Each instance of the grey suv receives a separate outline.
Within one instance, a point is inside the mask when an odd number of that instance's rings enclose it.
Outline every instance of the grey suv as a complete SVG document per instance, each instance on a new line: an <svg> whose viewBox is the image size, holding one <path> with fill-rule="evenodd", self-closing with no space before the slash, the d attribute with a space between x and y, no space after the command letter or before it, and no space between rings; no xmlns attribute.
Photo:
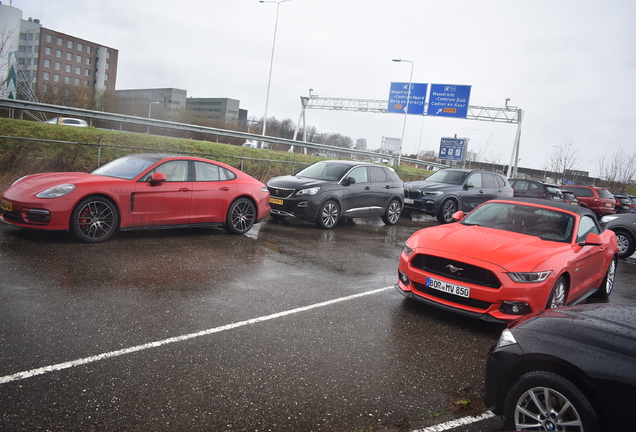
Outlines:
<svg viewBox="0 0 636 432"><path fill-rule="evenodd" d="M448 168L437 171L425 180L405 183L403 213L420 212L437 217L438 221L442 223L448 223L452 221L452 215L459 210L468 212L483 203L492 199L513 197L513 189L504 176L487 171L452 168Z"/></svg>

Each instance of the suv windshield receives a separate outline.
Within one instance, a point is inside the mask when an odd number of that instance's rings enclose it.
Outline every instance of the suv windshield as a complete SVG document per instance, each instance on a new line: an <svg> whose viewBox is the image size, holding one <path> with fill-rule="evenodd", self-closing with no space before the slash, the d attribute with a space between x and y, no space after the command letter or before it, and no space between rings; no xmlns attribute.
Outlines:
<svg viewBox="0 0 636 432"><path fill-rule="evenodd" d="M450 184L457 185L462 185L469 173L460 171L448 170L440 170L428 177L425 181L440 183Z"/></svg>
<svg viewBox="0 0 636 432"><path fill-rule="evenodd" d="M296 176L301 177L323 180L338 180L352 167L349 165L333 163L318 162L305 168L296 174Z"/></svg>

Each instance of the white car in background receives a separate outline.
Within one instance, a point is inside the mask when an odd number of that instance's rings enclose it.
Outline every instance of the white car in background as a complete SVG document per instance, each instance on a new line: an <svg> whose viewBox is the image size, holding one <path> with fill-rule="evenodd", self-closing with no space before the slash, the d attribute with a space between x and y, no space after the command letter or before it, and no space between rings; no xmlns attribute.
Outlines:
<svg viewBox="0 0 636 432"><path fill-rule="evenodd" d="M56 117L47 121L46 123L53 124L59 124L68 126L83 127L89 127L88 123L84 120L75 118L63 117Z"/></svg>

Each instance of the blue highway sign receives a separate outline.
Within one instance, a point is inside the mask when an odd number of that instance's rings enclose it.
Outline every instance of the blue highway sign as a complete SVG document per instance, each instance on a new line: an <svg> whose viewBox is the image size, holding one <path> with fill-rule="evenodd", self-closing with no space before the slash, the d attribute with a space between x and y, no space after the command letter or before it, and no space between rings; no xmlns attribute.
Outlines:
<svg viewBox="0 0 636 432"><path fill-rule="evenodd" d="M464 159L464 155L467 145L468 139L464 138L442 138L441 140L439 154L439 159L454 161L461 161Z"/></svg>
<svg viewBox="0 0 636 432"><path fill-rule="evenodd" d="M424 83L411 83L410 97L409 94L409 83L397 82L391 82L390 95L387 110L390 113L400 113L404 114L406 109L408 98L408 114L417 115L424 115L424 110L428 84Z"/></svg>
<svg viewBox="0 0 636 432"><path fill-rule="evenodd" d="M465 85L431 84L431 89L428 106L427 115L447 117L466 118L468 113L469 102L471 86Z"/></svg>

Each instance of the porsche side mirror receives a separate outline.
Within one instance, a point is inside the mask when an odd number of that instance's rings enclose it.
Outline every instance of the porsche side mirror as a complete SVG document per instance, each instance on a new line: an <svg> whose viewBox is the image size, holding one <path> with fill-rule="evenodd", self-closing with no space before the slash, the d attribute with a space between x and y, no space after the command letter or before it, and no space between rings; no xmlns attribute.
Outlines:
<svg viewBox="0 0 636 432"><path fill-rule="evenodd" d="M165 174L158 172L154 172L151 178L151 185L156 185L167 180L167 176Z"/></svg>
<svg viewBox="0 0 636 432"><path fill-rule="evenodd" d="M584 243L579 243L579 245L584 246L588 245L591 246L600 246L604 243L603 242L601 238L598 234L593 233L589 233L586 238Z"/></svg>

